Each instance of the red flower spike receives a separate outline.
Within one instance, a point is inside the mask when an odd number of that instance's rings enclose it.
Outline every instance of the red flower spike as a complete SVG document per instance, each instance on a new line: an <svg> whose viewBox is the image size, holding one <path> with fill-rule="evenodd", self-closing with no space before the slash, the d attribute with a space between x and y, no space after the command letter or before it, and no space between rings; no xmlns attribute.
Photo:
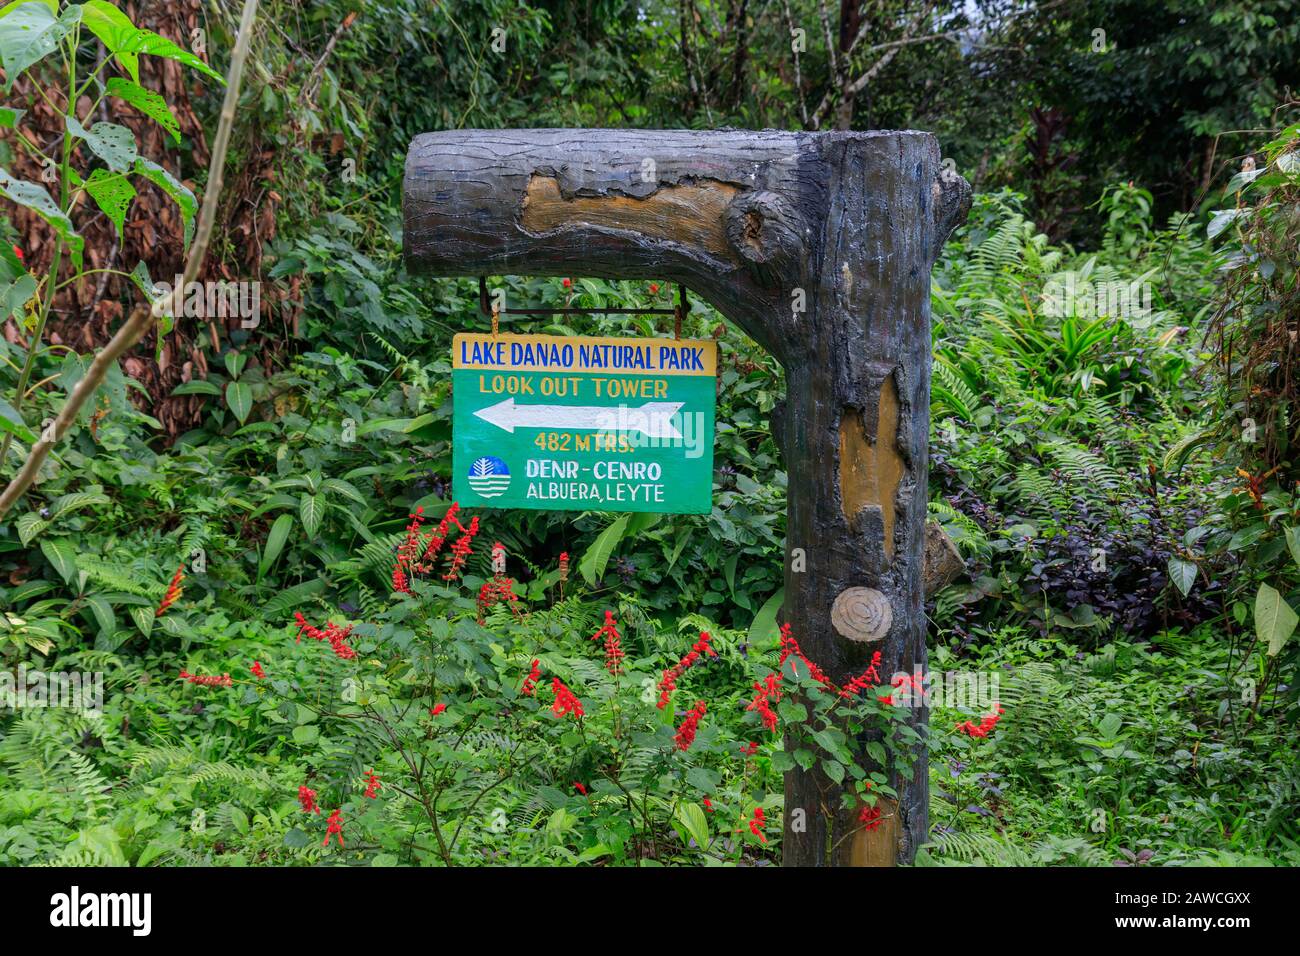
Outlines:
<svg viewBox="0 0 1300 956"><path fill-rule="evenodd" d="M692 646L691 650L672 668L665 670L658 685L660 695L657 705L658 709L663 709L669 701L672 692L676 689L677 681L683 673L696 663L702 654L706 653L711 656L717 656L710 645L712 639L708 632L701 632L700 637Z"/></svg>
<svg viewBox="0 0 1300 956"><path fill-rule="evenodd" d="M367 788L363 796L372 799L377 799L377 793L381 786L381 784L376 774L372 770L367 773Z"/></svg>
<svg viewBox="0 0 1300 956"><path fill-rule="evenodd" d="M265 673L260 663L255 660L249 670L260 680L265 678Z"/></svg>
<svg viewBox="0 0 1300 956"><path fill-rule="evenodd" d="M199 686L214 686L229 687L233 685L233 681L229 674L224 674L219 676L213 675L197 675L188 673L186 670L182 669L178 678Z"/></svg>
<svg viewBox="0 0 1300 956"><path fill-rule="evenodd" d="M184 593L181 584L184 576L182 566L177 569L173 577L162 601L155 612L155 618L161 617Z"/></svg>
<svg viewBox="0 0 1300 956"><path fill-rule="evenodd" d="M335 809L327 820L328 825L326 836L322 845L327 847L330 842L331 835L337 835L339 847L344 847L344 842L342 832L342 828L343 822L340 809Z"/></svg>
<svg viewBox="0 0 1300 956"><path fill-rule="evenodd" d="M688 714L674 736L677 749L684 751L688 750L693 743L701 720L706 712L706 704L700 700Z"/></svg>
<svg viewBox="0 0 1300 956"><path fill-rule="evenodd" d="M552 684L552 688L555 698L552 708L555 717L562 717L568 713L572 713L575 719L585 716L581 702L561 680L554 678Z"/></svg>
<svg viewBox="0 0 1300 956"><path fill-rule="evenodd" d="M298 798L303 812L320 814L320 809L315 803L317 793L305 785L301 785L298 794Z"/></svg>
<svg viewBox="0 0 1300 956"><path fill-rule="evenodd" d="M446 710L447 706L445 703L439 703L429 710L430 715L437 717Z"/></svg>
<svg viewBox="0 0 1300 956"><path fill-rule="evenodd" d="M538 659L534 659L531 663L529 674L525 676L524 681L521 687L521 694L525 696L535 696L536 682L541 677L541 672Z"/></svg>

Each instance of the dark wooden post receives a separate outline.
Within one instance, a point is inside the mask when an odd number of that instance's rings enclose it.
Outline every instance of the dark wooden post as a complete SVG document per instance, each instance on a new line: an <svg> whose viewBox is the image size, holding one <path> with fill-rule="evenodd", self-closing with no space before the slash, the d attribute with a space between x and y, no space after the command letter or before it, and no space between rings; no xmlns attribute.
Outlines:
<svg viewBox="0 0 1300 956"><path fill-rule="evenodd" d="M930 361L929 288L931 267L947 234L969 208L969 187L959 176L941 176L937 143L921 132L795 133L768 131L469 130L420 135L410 146L404 181L405 255L409 269L440 275L533 274L669 279L690 286L777 358L787 372L787 399L771 422L789 474L785 620L791 623L806 653L837 681L861 671L879 648L885 675L926 665L922 570L925 530ZM896 780L900 801L886 804L885 824L869 832L858 827L854 808L840 808L840 787L816 772L792 771L786 778L784 852L787 865L882 865L910 861L927 834L927 770L923 753L911 780ZM928 715L918 707L911 719L923 726Z"/></svg>

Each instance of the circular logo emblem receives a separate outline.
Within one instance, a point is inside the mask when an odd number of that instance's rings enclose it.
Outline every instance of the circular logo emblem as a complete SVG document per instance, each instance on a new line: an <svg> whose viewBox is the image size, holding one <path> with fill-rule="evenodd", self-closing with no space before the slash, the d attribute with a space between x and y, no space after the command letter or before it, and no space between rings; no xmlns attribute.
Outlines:
<svg viewBox="0 0 1300 956"><path fill-rule="evenodd" d="M472 490L482 497L488 499L500 496L508 489L510 482L509 469L503 460L494 456L485 456L477 459L472 463L468 473L468 482Z"/></svg>

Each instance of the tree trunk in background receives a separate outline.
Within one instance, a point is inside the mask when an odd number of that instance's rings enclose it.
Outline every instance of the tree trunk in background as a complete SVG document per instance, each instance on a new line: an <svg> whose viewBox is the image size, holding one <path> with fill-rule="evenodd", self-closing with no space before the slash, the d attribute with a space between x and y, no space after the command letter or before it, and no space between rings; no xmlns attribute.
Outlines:
<svg viewBox="0 0 1300 956"><path fill-rule="evenodd" d="M928 133L823 133L572 130L471 130L421 135L410 145L404 182L405 254L410 269L445 276L515 274L675 280L691 287L775 356L786 369L788 398L771 423L789 474L785 616L807 654L839 683L864 669L874 650L882 651L882 675L926 665L922 569L925 524L930 358L929 275L943 240L969 207L969 188L961 178L940 179L938 144ZM901 800L873 832L857 827L855 808L840 809L842 788L816 771L787 773L784 854L788 865L852 865L908 862L927 835L927 765L922 753L911 780L894 780ZM922 726L928 715L917 709L911 719Z"/></svg>

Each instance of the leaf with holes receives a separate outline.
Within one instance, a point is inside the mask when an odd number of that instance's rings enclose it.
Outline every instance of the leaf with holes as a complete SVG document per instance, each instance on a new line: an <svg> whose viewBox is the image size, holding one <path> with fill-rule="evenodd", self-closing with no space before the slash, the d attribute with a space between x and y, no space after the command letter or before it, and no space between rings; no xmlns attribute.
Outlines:
<svg viewBox="0 0 1300 956"><path fill-rule="evenodd" d="M214 70L196 56L184 50L166 38L147 30L139 29L123 38L118 49L118 56L125 54L134 55L147 54L174 60L208 75L224 84L225 80L223 76Z"/></svg>
<svg viewBox="0 0 1300 956"><path fill-rule="evenodd" d="M180 209L183 221L184 235L184 245L188 248L193 232L193 220L198 208L198 203L193 193L176 179L163 167L144 158L136 158L135 172L149 180L170 196Z"/></svg>
<svg viewBox="0 0 1300 956"><path fill-rule="evenodd" d="M154 120L179 144L181 138L179 123L160 94L144 88L136 82L120 77L109 78L106 89L108 94L120 98L142 113Z"/></svg>
<svg viewBox="0 0 1300 956"><path fill-rule="evenodd" d="M35 212L47 221L68 247L75 267L81 269L84 239L76 232L70 219L57 205L42 186L13 177L6 169L0 166L0 193L10 200Z"/></svg>
<svg viewBox="0 0 1300 956"><path fill-rule="evenodd" d="M130 171L138 156L138 152L134 135L128 128L115 124L102 122L94 124L88 131L75 117L69 116L64 119L67 132L84 140L87 146L115 172L122 173Z"/></svg>
<svg viewBox="0 0 1300 956"><path fill-rule="evenodd" d="M119 240L122 239L124 220L131 202L136 195L136 190L125 176L98 167L91 174L85 185L86 191L115 226L117 230Z"/></svg>
<svg viewBox="0 0 1300 956"><path fill-rule="evenodd" d="M252 407L252 395L250 386L243 382L236 381L228 383L226 390L226 403L237 418L241 425L245 423Z"/></svg>
<svg viewBox="0 0 1300 956"><path fill-rule="evenodd" d="M90 31L103 42L105 48L116 57L123 69L138 83L138 55L125 49L124 45L139 31L127 16L114 5L103 0L88 0L82 7L82 20Z"/></svg>
<svg viewBox="0 0 1300 956"><path fill-rule="evenodd" d="M57 3L53 8L47 3L29 2L5 8L0 18L0 61L6 73L5 91L9 91L21 73L57 49L59 44L66 36L75 15L61 21L57 16Z"/></svg>

